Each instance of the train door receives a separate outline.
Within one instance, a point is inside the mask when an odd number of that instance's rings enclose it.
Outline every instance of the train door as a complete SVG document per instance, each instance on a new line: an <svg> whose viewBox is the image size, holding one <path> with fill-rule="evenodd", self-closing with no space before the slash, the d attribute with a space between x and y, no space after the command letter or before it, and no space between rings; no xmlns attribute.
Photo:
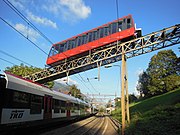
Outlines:
<svg viewBox="0 0 180 135"><path fill-rule="evenodd" d="M66 106L67 110L66 113L67 118L70 118L71 114L70 113L71 108L70 110L70 102L66 102Z"/></svg>
<svg viewBox="0 0 180 135"><path fill-rule="evenodd" d="M52 97L47 95L45 95L44 98L44 119L48 119L52 118Z"/></svg>

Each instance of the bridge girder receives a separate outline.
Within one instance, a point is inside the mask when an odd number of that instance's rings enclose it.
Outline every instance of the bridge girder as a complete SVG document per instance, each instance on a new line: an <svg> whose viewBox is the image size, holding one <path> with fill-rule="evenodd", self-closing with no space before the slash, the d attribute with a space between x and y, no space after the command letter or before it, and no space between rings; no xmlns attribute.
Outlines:
<svg viewBox="0 0 180 135"><path fill-rule="evenodd" d="M151 33L142 37L122 43L119 42L119 41L109 44L107 48L96 51L91 51L85 56L61 63L59 65L45 69L44 70L25 77L24 78L31 80L35 82L43 83L57 79L64 77L68 75L72 75L77 73L91 69L96 68L100 65L101 66L116 62L121 60L122 58L122 48L124 45L124 50L126 57L126 58L130 58L147 53L160 49L174 45L180 43L180 24L178 24L161 30L156 32Z"/></svg>

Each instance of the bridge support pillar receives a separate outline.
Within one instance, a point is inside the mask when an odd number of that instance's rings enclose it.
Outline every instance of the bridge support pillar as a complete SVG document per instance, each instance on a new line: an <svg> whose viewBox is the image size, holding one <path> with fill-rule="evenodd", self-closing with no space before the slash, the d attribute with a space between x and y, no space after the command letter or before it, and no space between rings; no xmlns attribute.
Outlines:
<svg viewBox="0 0 180 135"><path fill-rule="evenodd" d="M121 68L122 66L121 71L121 107L122 123L121 134L124 135L125 128L126 122L126 120L128 124L130 122L129 109L129 103L128 88L127 70L126 61L125 51L124 50L124 46L122 46L122 64Z"/></svg>

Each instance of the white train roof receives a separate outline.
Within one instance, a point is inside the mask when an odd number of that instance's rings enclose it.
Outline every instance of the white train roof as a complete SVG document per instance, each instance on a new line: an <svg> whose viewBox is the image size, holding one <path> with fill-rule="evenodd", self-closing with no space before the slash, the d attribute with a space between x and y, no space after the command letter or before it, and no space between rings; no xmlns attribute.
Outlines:
<svg viewBox="0 0 180 135"><path fill-rule="evenodd" d="M13 90L15 90L28 93L34 94L42 96L47 95L51 96L56 99L59 99L65 101L70 101L76 103L80 103L85 105L89 105L87 103L81 100L69 95L64 94L60 92L53 90L50 89L40 84L35 83L29 80L24 79L18 76L14 75L10 73L5 73L5 77L7 81L6 88Z"/></svg>

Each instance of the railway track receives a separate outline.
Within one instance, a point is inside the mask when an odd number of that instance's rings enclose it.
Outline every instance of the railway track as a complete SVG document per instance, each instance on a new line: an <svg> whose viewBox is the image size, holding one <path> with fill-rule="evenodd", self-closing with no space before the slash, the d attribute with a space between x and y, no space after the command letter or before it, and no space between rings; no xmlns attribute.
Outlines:
<svg viewBox="0 0 180 135"><path fill-rule="evenodd" d="M56 129L48 132L43 133L40 135L60 135L58 134L65 135L98 135L118 135L120 124L118 123L109 116L94 116L76 123L69 125L65 127Z"/></svg>

